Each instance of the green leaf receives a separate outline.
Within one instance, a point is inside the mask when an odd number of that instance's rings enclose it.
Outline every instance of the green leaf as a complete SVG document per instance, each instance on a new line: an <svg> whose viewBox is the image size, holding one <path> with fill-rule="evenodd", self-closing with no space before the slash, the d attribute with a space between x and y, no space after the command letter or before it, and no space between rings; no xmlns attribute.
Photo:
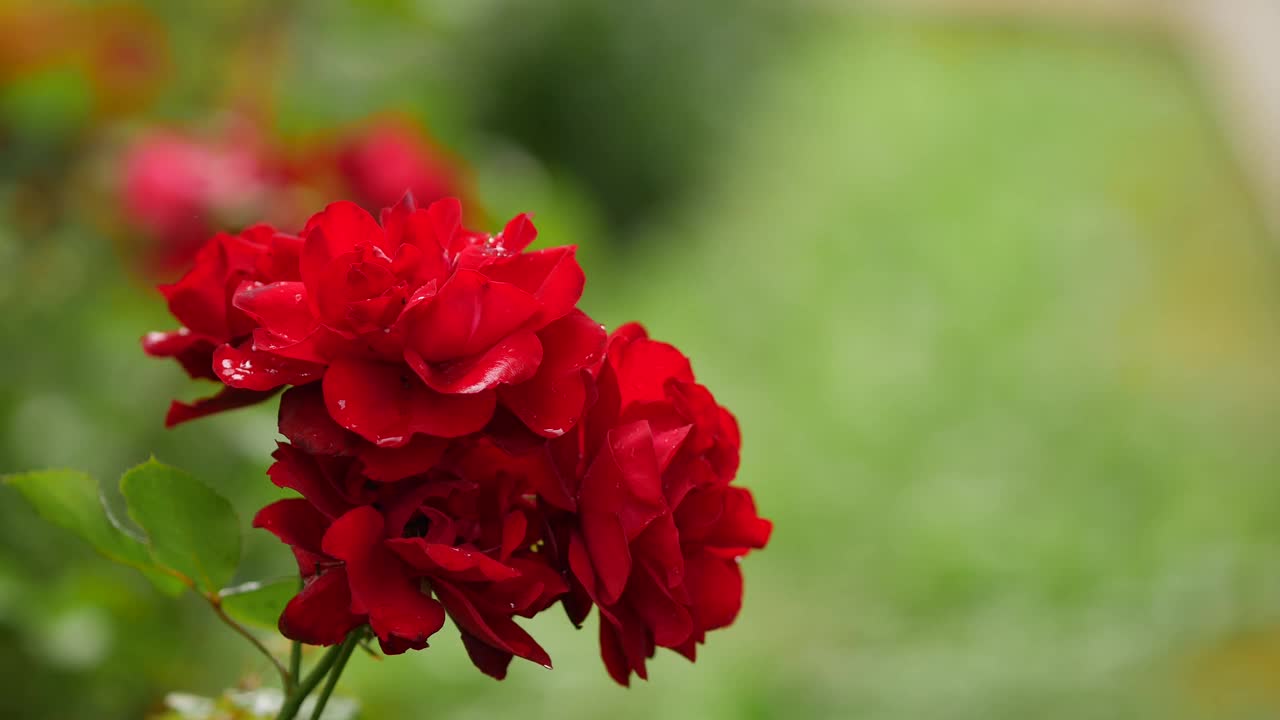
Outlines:
<svg viewBox="0 0 1280 720"><path fill-rule="evenodd" d="M179 580L158 570L146 545L141 541L121 530L110 516L101 498L97 482L86 473L69 470L46 470L6 476L4 482L19 491L40 516L52 524L78 535L108 559L140 569L161 592L172 595L180 594L184 587Z"/></svg>
<svg viewBox="0 0 1280 720"><path fill-rule="evenodd" d="M153 459L126 472L121 480L121 490L125 497L131 517L148 535L152 557L160 564L173 569L192 579L201 592L215 592L231 579L239 563L241 539L237 515L228 501L184 471L160 463Z"/></svg>
<svg viewBox="0 0 1280 720"><path fill-rule="evenodd" d="M299 580L294 578L265 583L253 582L223 590L219 593L224 611L234 619L242 623L252 625L271 630L277 630L279 619L287 603L299 591Z"/></svg>

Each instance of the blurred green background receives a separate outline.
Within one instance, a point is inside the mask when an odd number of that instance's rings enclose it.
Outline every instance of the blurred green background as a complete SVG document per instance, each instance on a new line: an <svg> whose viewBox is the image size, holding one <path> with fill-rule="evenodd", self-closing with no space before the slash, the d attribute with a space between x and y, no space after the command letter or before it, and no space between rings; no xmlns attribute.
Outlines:
<svg viewBox="0 0 1280 720"><path fill-rule="evenodd" d="M589 279L584 308L611 327L635 318L688 352L701 378L740 419L745 437L741 479L777 526L770 548L746 560L747 599L736 626L713 634L695 666L664 652L646 682L625 691L605 676L593 628L577 633L554 611L530 624L558 667L517 663L503 684L476 673L449 629L425 652L375 662L358 654L339 689L362 700L365 718L1073 718L1260 718L1280 715L1280 373L1280 261L1193 68L1164 36L1032 22L960 21L823 4L753 2L419 1L96 5L144 49L130 85L112 86L80 58L50 55L20 20L48 4L0 1L0 47L37 46L0 57L0 472L54 466L87 469L108 483L150 453L191 470L234 500L248 532L244 580L289 574L287 549L247 521L277 491L263 476L275 436L273 411L255 407L164 431L167 399L203 395L175 366L143 357L137 337L173 324L118 222L111 182L121 141L154 124L198 129L226 107L266 108L270 134L289 140L393 109L416 117L472 168L476 192L494 219L532 210L544 244L579 243ZM175 603L40 520L10 490L0 490L0 718L143 718L172 689L208 694L270 676L268 667L191 597ZM93 33L86 5L57 4L53 30Z"/></svg>

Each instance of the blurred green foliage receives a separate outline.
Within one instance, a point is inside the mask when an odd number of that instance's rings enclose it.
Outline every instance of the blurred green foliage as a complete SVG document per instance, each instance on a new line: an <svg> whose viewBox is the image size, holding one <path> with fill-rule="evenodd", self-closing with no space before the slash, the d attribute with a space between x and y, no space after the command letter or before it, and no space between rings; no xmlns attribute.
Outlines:
<svg viewBox="0 0 1280 720"><path fill-rule="evenodd" d="M742 478L777 527L771 548L748 559L746 605L737 625L713 635L695 667L661 655L649 683L624 691L607 681L591 631L576 632L552 612L529 625L557 662L553 672L523 663L500 685L474 671L448 628L426 652L377 662L357 655L341 688L360 697L367 717L744 718L1253 718L1280 712L1279 427L1280 267L1189 68L1159 37L796 9L785 19L646 2L613 18L596 3L366 3L153 5L171 36L174 81L145 113L116 125L158 118L192 123L246 93L271 97L274 125L288 137L393 107L418 114L474 164L479 188L495 217L532 209L546 243L578 242L589 275L585 308L609 327L636 318L689 353L701 378L740 419L745 437ZM153 453L214 483L244 519L277 492L263 476L275 431L271 410L259 407L162 431L166 398L200 394L174 368L142 357L135 338L170 323L159 299L106 237L89 192L103 130L62 73L4 86L0 157L26 146L27 127L62 128L59 170L0 162L0 472L58 465L110 477ZM172 603L133 572L108 566L7 494L0 511L0 716L55 720L140 717L173 689L212 695L270 670L193 599ZM286 550L263 533L250 533L238 581L277 577L290 566ZM740 41L786 26L768 48L746 51Z"/></svg>

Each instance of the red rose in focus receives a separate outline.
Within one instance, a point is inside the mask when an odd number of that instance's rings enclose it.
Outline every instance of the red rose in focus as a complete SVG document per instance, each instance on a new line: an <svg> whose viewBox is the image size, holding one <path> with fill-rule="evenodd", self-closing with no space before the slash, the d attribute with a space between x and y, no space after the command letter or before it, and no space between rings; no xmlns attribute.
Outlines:
<svg viewBox="0 0 1280 720"><path fill-rule="evenodd" d="M750 550L766 546L772 524L758 516L750 492L731 484L738 467L740 438L736 421L694 377L687 359L675 347L649 339L640 325L621 327L610 339L607 361L599 377L599 399L575 434L556 442L562 475L575 478L577 514L567 516L567 562L579 587L565 605L576 624L582 621L592 602L600 609L600 642L605 665L614 679L626 686L632 672L646 678L645 662L658 646L671 648L692 660L707 631L730 625L741 607L742 581L738 560Z"/></svg>
<svg viewBox="0 0 1280 720"><path fill-rule="evenodd" d="M298 257L303 245L298 238L280 233L265 225L251 228L238 235L218 234L208 241L197 254L194 267L175 283L160 286L172 313L183 325L177 331L148 333L143 339L144 351L155 357L175 357L192 378L218 380L214 367L214 353L225 345L246 340L256 325L254 321L232 305L232 300L238 290L258 284L298 277ZM174 401L165 422L170 426L209 414L258 402L273 394L273 390L256 390L225 387L219 394L191 405ZM318 378L318 368L305 362L278 362L270 369L294 382L304 382Z"/></svg>
<svg viewBox="0 0 1280 720"><path fill-rule="evenodd" d="M281 500L263 509L254 521L293 547L305 588L289 603L279 623L285 637L316 645L336 645L355 627L368 623L389 655L425 647L429 637L441 628L446 613L453 619L475 664L487 674L502 678L512 657L519 656L550 667L550 656L512 619L517 615L529 618L549 606L567 587L542 546L544 527L531 483L550 473L549 465L518 459L481 440L460 448L430 474L395 484L369 483L358 473L359 464L338 456L312 456L293 446L281 444L269 474L276 484L299 491L304 498Z"/></svg>
<svg viewBox="0 0 1280 720"><path fill-rule="evenodd" d="M602 358L604 330L575 308L585 280L570 246L523 253L537 233L527 216L516 217L495 237L463 228L459 203L449 199L419 210L407 199L382 213L382 225L353 203L335 203L308 221L300 239L275 235L269 244L258 238L218 236L201 252L196 265L179 283L165 288L171 307L203 351L213 344L212 372L227 388L258 394L322 379L324 405L333 422L381 448L401 448L418 436L453 438L481 430L501 405L539 435L553 437L567 432L583 413L588 373ZM171 335L149 336L146 345L151 354L178 356L194 375L201 369L189 341L180 343ZM195 415L180 412L170 418L171 424ZM271 250L287 246L291 254Z"/></svg>
<svg viewBox="0 0 1280 720"><path fill-rule="evenodd" d="M560 601L575 624L599 607L601 653L610 675L625 686L660 646L692 658L708 632L734 622L743 600L739 559L768 542L772 524L758 516L750 492L734 485L741 445L737 422L694 377L688 359L672 346L651 340L640 325L626 325L610 336L576 306L585 282L571 246L526 252L536 233L527 216L518 216L493 237L464 228L460 203L446 199L420 210L408 196L375 219L352 202L334 203L310 219L298 237L263 226L209 240L184 278L161 289L182 329L143 338L147 353L177 359L192 376L221 382L223 391L194 405L172 404L168 424L259 401L283 389L279 410L280 443L268 474L274 483L301 495L266 506L254 520L292 547L304 585L279 618L283 635L308 644L333 645L367 624L388 654L423 648L449 617L459 629L470 659L483 672L501 679L514 656L550 666L547 652L517 623Z"/></svg>

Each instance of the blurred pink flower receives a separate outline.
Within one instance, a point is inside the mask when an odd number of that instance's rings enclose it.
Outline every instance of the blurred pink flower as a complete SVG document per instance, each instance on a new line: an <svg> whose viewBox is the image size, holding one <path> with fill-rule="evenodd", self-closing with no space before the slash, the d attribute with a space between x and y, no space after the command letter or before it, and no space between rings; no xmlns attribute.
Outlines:
<svg viewBox="0 0 1280 720"><path fill-rule="evenodd" d="M256 142L221 139L213 140L200 139L169 130L157 130L145 136L129 149L123 162L122 199L129 222L157 241L153 260L160 269L181 267L190 263L196 251L213 232L262 206L270 183L269 172L258 151Z"/></svg>

